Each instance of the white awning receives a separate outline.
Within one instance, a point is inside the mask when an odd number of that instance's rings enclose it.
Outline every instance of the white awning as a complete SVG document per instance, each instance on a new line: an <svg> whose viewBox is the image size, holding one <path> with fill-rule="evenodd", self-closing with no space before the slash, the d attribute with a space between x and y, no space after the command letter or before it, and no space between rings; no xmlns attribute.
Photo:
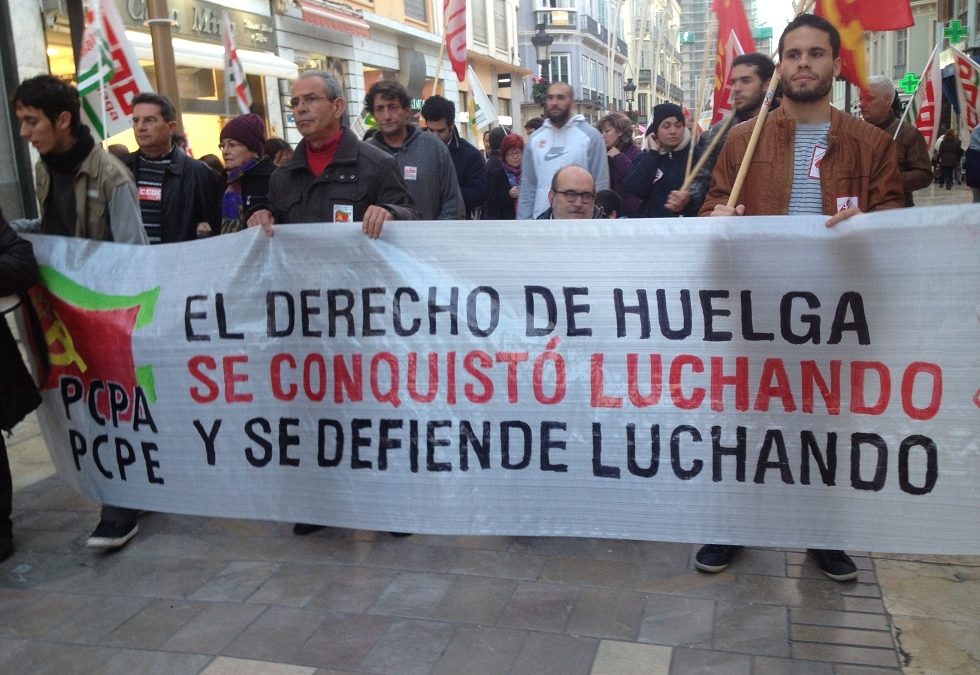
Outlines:
<svg viewBox="0 0 980 675"><path fill-rule="evenodd" d="M221 45L189 41L175 37L172 41L175 61L177 65L224 70L224 49ZM268 52L259 52L240 48L236 50L246 74L268 76L287 79L295 79L299 76L297 64ZM150 34L126 30L126 36L130 41L138 58L142 60L153 61L152 43Z"/></svg>

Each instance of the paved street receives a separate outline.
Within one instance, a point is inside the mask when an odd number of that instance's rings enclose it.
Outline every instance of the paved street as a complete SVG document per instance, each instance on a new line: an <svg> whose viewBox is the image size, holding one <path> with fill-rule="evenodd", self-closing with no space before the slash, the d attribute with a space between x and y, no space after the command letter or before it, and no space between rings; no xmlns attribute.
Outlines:
<svg viewBox="0 0 980 675"><path fill-rule="evenodd" d="M139 536L117 554L86 551L83 543L98 519L97 506L65 486L55 477L33 415L8 442L15 482L14 513L17 553L0 566L0 673L514 673L574 675L580 673L791 673L857 675L892 673L980 673L980 558L855 554L861 573L856 583L840 584L826 580L803 552L794 550L747 550L721 575L703 575L693 569L694 546L670 543L560 538L416 536L397 540L385 533L330 529L305 537L292 536L289 524L150 514L141 519ZM919 205L969 202L970 191L960 186L952 191L927 189L916 195Z"/></svg>

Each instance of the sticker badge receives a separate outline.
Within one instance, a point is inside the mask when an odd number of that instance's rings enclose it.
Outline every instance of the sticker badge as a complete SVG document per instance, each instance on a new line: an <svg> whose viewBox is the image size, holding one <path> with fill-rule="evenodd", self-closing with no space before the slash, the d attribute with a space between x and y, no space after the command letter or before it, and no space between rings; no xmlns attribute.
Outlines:
<svg viewBox="0 0 980 675"><path fill-rule="evenodd" d="M855 208L859 206L859 201L857 196L850 196L848 197L838 197L836 200L837 208L837 212L839 212L849 208Z"/></svg>
<svg viewBox="0 0 980 675"><path fill-rule="evenodd" d="M818 179L820 178L820 163L826 153L827 148L819 145L814 145L813 154L811 158L808 176L811 178Z"/></svg>
<svg viewBox="0 0 980 675"><path fill-rule="evenodd" d="M354 210L353 205L334 204L333 209L333 222L352 222L354 218Z"/></svg>
<svg viewBox="0 0 980 675"><path fill-rule="evenodd" d="M418 169L414 166L405 166L404 169L404 180L409 181L407 180L415 181L417 178L417 173Z"/></svg>
<svg viewBox="0 0 980 675"><path fill-rule="evenodd" d="M157 202L161 201L162 186L143 186L139 186L138 191L138 196L140 201L150 201Z"/></svg>

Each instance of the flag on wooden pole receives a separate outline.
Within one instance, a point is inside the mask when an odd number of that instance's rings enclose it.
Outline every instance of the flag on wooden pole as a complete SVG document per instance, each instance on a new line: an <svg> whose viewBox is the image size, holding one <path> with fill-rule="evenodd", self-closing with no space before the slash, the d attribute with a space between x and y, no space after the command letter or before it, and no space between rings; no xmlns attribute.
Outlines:
<svg viewBox="0 0 980 675"><path fill-rule="evenodd" d="M83 34L78 71L77 86L80 96L83 121L100 141L131 128L132 100L138 93L153 90L138 60L132 46L126 38L123 25L114 3L109 0L94 0L86 11L86 24Z"/></svg>
<svg viewBox="0 0 980 675"><path fill-rule="evenodd" d="M248 114L253 101L251 92L235 46L232 26L227 10L222 14L222 26L225 56L225 84L226 98L232 96L236 99L240 114Z"/></svg>
<svg viewBox="0 0 980 675"><path fill-rule="evenodd" d="M713 8L718 20L718 35L715 65L712 124L718 122L727 114L731 114L731 87L728 82L733 59L749 50L754 52L754 44L746 17L742 0L713 0Z"/></svg>
<svg viewBox="0 0 980 675"><path fill-rule="evenodd" d="M935 145L940 118L940 106L942 93L941 86L941 74L938 55L940 46L937 44L928 61L916 90L910 100L908 114L916 127L925 139L927 147L931 149Z"/></svg>
<svg viewBox="0 0 980 675"><path fill-rule="evenodd" d="M446 28L444 37L446 50L453 69L459 81L463 82L466 78L467 51L466 30L466 0L444 0L444 11L446 15Z"/></svg>
<svg viewBox="0 0 980 675"><path fill-rule="evenodd" d="M482 129L499 123L498 117L495 109L480 83L478 78L472 67L468 67L470 98L474 106L473 122L478 129Z"/></svg>

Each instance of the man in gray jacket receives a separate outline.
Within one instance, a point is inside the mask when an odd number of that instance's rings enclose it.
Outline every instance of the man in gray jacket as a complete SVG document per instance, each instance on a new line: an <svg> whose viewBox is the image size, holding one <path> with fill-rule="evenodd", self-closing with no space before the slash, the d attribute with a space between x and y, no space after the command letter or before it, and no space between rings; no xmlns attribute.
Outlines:
<svg viewBox="0 0 980 675"><path fill-rule="evenodd" d="M411 123L412 116L411 101L404 87L395 81L378 80L366 94L365 107L375 118L381 131L367 141L395 158L406 186L423 218L427 220L456 220L466 218L463 196L460 190L452 157L445 143L433 135L422 131Z"/></svg>
<svg viewBox="0 0 980 675"><path fill-rule="evenodd" d="M534 219L549 208L549 193L553 177L559 169L573 164L585 168L595 179L595 191L609 188L609 175L606 146L601 135L581 114L572 115L571 110L574 103L574 91L568 83L558 82L548 86L545 103L547 118L542 126L528 140L523 154L521 185L516 212L517 219Z"/></svg>
<svg viewBox="0 0 980 675"><path fill-rule="evenodd" d="M391 220L416 220L420 217L392 159L376 148L359 140L350 130L340 125L347 106L341 87L334 77L322 71L305 71L292 86L290 103L299 132L303 137L292 157L271 176L269 188L268 207L252 212L247 222L250 227L259 226L271 237L274 223L333 222L361 222L363 232L374 239L380 235L384 222Z"/></svg>

